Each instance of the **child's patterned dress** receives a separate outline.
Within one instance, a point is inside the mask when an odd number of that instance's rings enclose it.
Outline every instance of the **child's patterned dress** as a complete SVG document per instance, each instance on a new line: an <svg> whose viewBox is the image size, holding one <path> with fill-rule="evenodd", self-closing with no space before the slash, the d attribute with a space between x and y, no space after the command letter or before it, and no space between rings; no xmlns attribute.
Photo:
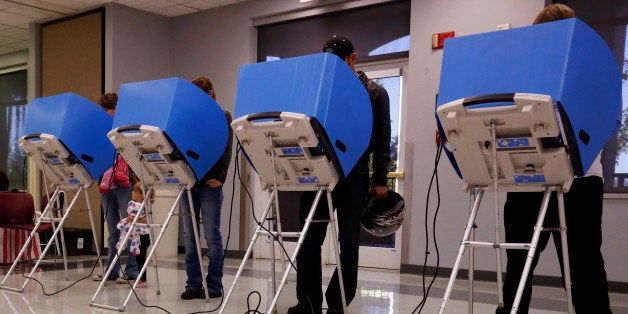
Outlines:
<svg viewBox="0 0 628 314"><path fill-rule="evenodd" d="M140 254L140 235L145 234L149 231L147 227L139 226L134 226L132 230L131 229L132 222L127 222L127 218L123 218L117 225L117 229L121 230L120 234L120 238L115 248L119 250L123 240L127 233L130 233L129 237L130 245L130 250L131 254L136 255ZM131 200L128 207L127 212L131 220L135 219L135 216L139 214L139 218L143 218L145 215L144 209L142 207L142 203Z"/></svg>

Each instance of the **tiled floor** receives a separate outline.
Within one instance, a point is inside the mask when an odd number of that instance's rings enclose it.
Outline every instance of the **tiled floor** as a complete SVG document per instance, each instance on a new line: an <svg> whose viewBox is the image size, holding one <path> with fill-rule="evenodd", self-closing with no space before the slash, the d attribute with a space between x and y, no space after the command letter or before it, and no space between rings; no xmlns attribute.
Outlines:
<svg viewBox="0 0 628 314"><path fill-rule="evenodd" d="M69 281L65 281L62 263L46 261L34 276L41 281L45 289L30 279L23 293L0 289L0 313L111 313L115 311L89 306L99 283L91 280L90 272L96 263L95 255L74 257L70 263ZM357 295L349 308L349 313L412 313L421 300L422 290L422 278L416 275L400 274L395 271L367 269L360 269ZM212 299L209 304L202 300L182 300L178 297L183 290L186 278L182 256L159 260L159 290L153 268L148 271L148 287L136 289L137 298L132 294L124 311L128 313L177 313L208 312L220 307L221 299ZM265 313L271 298L270 263L266 260L249 262L228 302L225 313L241 313L258 309L247 313ZM563 290L557 288L535 287L531 313L545 314L566 312ZM496 298L494 283L475 281L475 313L493 313ZM104 287L101 294L95 299L95 303L121 307L131 291L130 286L113 283ZM446 313L468 313L467 282L458 281L451 299L447 304ZM448 280L440 277L433 286L422 313L437 313ZM294 274L291 274L278 302L278 313L285 313L288 308L296 303ZM225 293L230 287L240 262L235 259L226 259L224 275ZM628 313L628 296L624 294L610 294L614 313ZM18 273L8 277L5 286L20 288L25 279L21 275L34 264L28 263L23 265ZM89 277L54 295L49 295L84 277ZM324 271L327 281L333 269L327 266ZM2 265L0 269L3 278L10 265ZM281 271L278 266L277 276L279 283ZM100 271L97 267L94 274ZM141 305L138 299L147 307Z"/></svg>

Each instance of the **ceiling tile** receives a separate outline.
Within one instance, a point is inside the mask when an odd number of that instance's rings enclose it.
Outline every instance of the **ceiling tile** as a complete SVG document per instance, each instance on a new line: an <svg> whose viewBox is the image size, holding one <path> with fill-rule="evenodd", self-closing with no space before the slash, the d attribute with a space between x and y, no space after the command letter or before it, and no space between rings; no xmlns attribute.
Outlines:
<svg viewBox="0 0 628 314"><path fill-rule="evenodd" d="M63 8L67 8L80 11L85 9L94 7L111 2L111 0L30 0L26 1L22 0L22 2L33 2L38 3L32 5L39 7L45 5L51 9L55 7L58 9Z"/></svg>
<svg viewBox="0 0 628 314"><path fill-rule="evenodd" d="M54 15L60 16L60 15L56 13L52 13L47 11L34 9L33 8L27 9L23 7L14 7L4 10L4 12L8 12L16 14L30 18L34 20L46 19Z"/></svg>
<svg viewBox="0 0 628 314"><path fill-rule="evenodd" d="M0 55L10 52L27 48L27 41L29 34L29 23L34 22L39 23L74 14L112 2L168 17L179 16L213 8L250 0L20 0L8 1L0 0Z"/></svg>
<svg viewBox="0 0 628 314"><path fill-rule="evenodd" d="M10 37L15 38L28 38L29 33L28 29L25 29L14 27L10 28L8 28L4 30L0 31L0 34Z"/></svg>
<svg viewBox="0 0 628 314"><path fill-rule="evenodd" d="M178 4L183 4L188 3L193 1L195 0L169 0L172 2Z"/></svg>
<svg viewBox="0 0 628 314"><path fill-rule="evenodd" d="M11 37L6 36L5 37L1 31L0 34L0 43L1 41L3 45L7 45L16 43L25 40L23 39L19 39Z"/></svg>
<svg viewBox="0 0 628 314"><path fill-rule="evenodd" d="M17 50L14 48L9 47L5 46L0 46L0 54L4 54L9 53L15 51Z"/></svg>
<svg viewBox="0 0 628 314"><path fill-rule="evenodd" d="M218 7L219 5L220 4L215 1L211 0L197 0L184 4L187 6L189 6L200 10L204 10L215 7ZM221 3L228 4L232 3L234 1L226 0L220 0Z"/></svg>
<svg viewBox="0 0 628 314"><path fill-rule="evenodd" d="M16 26L24 24L27 24L31 22L34 22L36 19L23 16L5 11L0 11L0 19L1 23L5 25Z"/></svg>
<svg viewBox="0 0 628 314"><path fill-rule="evenodd" d="M28 47L28 41L26 40L27 41L22 41L6 45L7 46L11 48L14 48L18 50L27 49Z"/></svg>
<svg viewBox="0 0 628 314"><path fill-rule="evenodd" d="M59 4L64 1L50 0L19 0L19 4L17 1L13 1L15 7L30 8L37 8L41 10L45 10L60 14L73 14L81 11L77 8L66 6Z"/></svg>
<svg viewBox="0 0 628 314"><path fill-rule="evenodd" d="M196 9L180 5L174 5L176 6L172 6L164 8L160 10L160 13L166 16L172 17L175 16L183 15L191 13L198 12L198 10Z"/></svg>

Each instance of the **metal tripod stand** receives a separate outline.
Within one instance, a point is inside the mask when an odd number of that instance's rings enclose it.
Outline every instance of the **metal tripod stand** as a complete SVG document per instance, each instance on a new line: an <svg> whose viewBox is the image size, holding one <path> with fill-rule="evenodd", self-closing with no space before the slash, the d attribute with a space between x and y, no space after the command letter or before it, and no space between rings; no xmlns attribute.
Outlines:
<svg viewBox="0 0 628 314"><path fill-rule="evenodd" d="M541 232L545 231L543 225L552 191L557 192L562 248L562 255L568 312L573 313L571 298L571 285L564 205L564 193L571 185L574 175L569 155L565 147L567 141L561 114L561 106L553 102L550 96L534 94L494 94L457 100L437 107L437 113L443 126L470 195L471 207L465 230L440 308L439 313L444 313L447 302L450 298L464 252L469 246L469 313L473 313L473 260L475 247L494 249L496 254L498 307L503 307L501 249L517 249L528 250L526 261L512 306L511 313L516 313L519 305L536 250ZM501 242L498 192L537 192L545 193L530 242L522 243L505 243ZM492 242L475 241L473 234L480 203L486 190L493 191L494 238ZM508 103L501 106L485 106L486 103ZM478 104L483 104L478 108L471 107Z"/></svg>
<svg viewBox="0 0 628 314"><path fill-rule="evenodd" d="M42 172L44 176L50 179L55 190L41 214L16 259L0 284L0 288L12 291L23 292L28 282L28 279L32 277L53 243L57 243L57 236L60 235L63 243L63 226L74 208L79 197L84 194L93 237L94 243L98 243L94 221L87 191L94 181L88 172L66 148L60 140L53 135L41 133L42 134L24 136L19 140L20 146L35 162ZM20 288L5 286L6 281L13 272L39 230L42 223L51 223L53 228L53 234L24 282ZM52 213L54 207L62 193L62 189L78 189L72 200L61 217L55 218ZM61 252L63 257L65 273L65 279L69 280L65 245L61 244ZM99 245L96 245L97 254L100 255ZM103 269L102 263L99 259L101 269Z"/></svg>
<svg viewBox="0 0 628 314"><path fill-rule="evenodd" d="M338 176L332 164L326 156L314 156L309 153L308 147L317 147L320 134L314 131L309 118L302 114L284 113L267 113L245 116L233 121L231 125L259 174L262 181L266 183L270 196L262 215L262 220L258 223L243 259L220 309L220 313L224 312L233 291L252 252L255 243L260 235L270 236L278 241L282 245L282 237L293 237L298 238L296 247L283 274L280 284L276 285L274 265L275 261L274 240L270 242L271 248L271 269L273 296L271 303L267 305L267 313L274 313L279 296L287 281L288 276L295 262L311 223L322 222L329 222L335 254L343 309L346 314L346 303L336 226L331 194L338 180ZM301 232L281 232L279 212L278 191L317 191ZM330 219L325 221L312 220L323 193L327 195L327 204ZM263 226L263 220L273 221L277 219L277 231ZM255 123L254 121L273 118L275 121Z"/></svg>

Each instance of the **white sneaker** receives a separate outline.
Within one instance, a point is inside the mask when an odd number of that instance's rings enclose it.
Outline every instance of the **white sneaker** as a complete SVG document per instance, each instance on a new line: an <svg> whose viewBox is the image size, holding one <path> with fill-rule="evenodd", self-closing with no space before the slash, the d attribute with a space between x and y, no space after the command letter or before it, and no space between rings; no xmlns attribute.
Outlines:
<svg viewBox="0 0 628 314"><path fill-rule="evenodd" d="M93 281L102 281L103 279L103 275L101 274L97 274L99 275L94 275L92 278ZM118 279L109 279L106 281L115 281Z"/></svg>
<svg viewBox="0 0 628 314"><path fill-rule="evenodd" d="M116 282L119 284L130 284L132 285L135 281L136 279L125 274L123 276L116 279Z"/></svg>

